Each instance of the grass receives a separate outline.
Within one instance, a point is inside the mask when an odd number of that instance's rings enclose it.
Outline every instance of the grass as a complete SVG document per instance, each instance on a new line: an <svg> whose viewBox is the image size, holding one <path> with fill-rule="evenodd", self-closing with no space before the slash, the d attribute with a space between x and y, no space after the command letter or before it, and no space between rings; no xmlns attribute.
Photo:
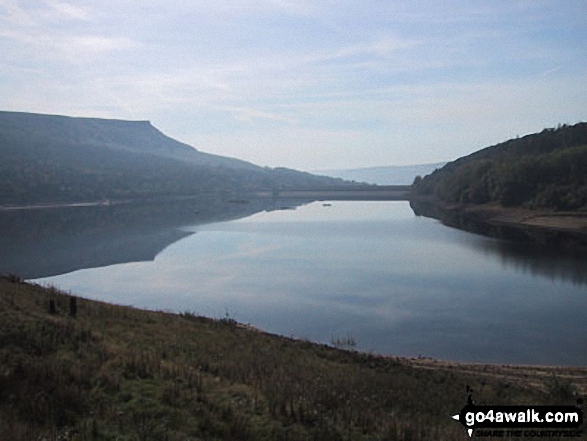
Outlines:
<svg viewBox="0 0 587 441"><path fill-rule="evenodd" d="M449 418L466 404L466 386L472 386L477 404L574 404L577 397L585 394L587 369L525 368L442 363L427 359L411 360L365 354L272 335L243 326L229 318L209 319L191 313L177 314L141 310L77 298L75 318L70 315L70 296L58 290L27 284L15 277L0 279L0 440L42 440L240 440L469 440L462 426ZM49 314L49 301L54 300L55 314Z"/></svg>

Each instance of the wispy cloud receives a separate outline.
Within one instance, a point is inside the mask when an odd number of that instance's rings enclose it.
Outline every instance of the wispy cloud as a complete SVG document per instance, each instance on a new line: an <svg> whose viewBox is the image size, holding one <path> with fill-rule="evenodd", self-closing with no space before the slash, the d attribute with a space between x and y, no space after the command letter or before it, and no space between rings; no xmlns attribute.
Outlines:
<svg viewBox="0 0 587 441"><path fill-rule="evenodd" d="M76 5L70 3L53 0L43 0L43 4L44 3L57 13L60 18L66 19L86 21L90 20L91 16L90 12L86 9Z"/></svg>
<svg viewBox="0 0 587 441"><path fill-rule="evenodd" d="M293 118L276 113L272 113L264 111L257 110L252 108L234 107L226 107L224 110L228 111L233 115L236 120L247 123L251 123L255 120L267 120L293 124L298 121L294 118Z"/></svg>
<svg viewBox="0 0 587 441"><path fill-rule="evenodd" d="M69 3L50 0L45 0L33 6L22 6L14 0L1 0L4 13L0 13L0 37L4 38L20 45L13 52L32 62L41 60L58 62L69 61L79 64L83 58L93 57L97 54L136 48L137 43L128 38L89 33L83 28L69 27L59 24L74 21L84 24L92 19L89 10ZM5 56L10 56L8 50Z"/></svg>
<svg viewBox="0 0 587 441"><path fill-rule="evenodd" d="M92 57L97 54L115 51L121 51L131 49L138 47L137 43L127 38L122 38L94 35L83 35L66 38L60 37L53 40L53 46L61 53L73 60L77 57Z"/></svg>
<svg viewBox="0 0 587 441"><path fill-rule="evenodd" d="M37 3L33 3L25 5L15 0L0 0L0 19L5 27L14 27L39 28L46 24L58 21L81 21L85 22L91 20L91 15L88 9L69 3L52 0L43 0Z"/></svg>
<svg viewBox="0 0 587 441"><path fill-rule="evenodd" d="M410 2L277 0L180 0L164 6L157 0L84 0L41 0L37 2L0 0L0 108L151 120L169 134L211 152L243 157L260 163L314 169L342 166L426 162L450 158L510 134L516 125L522 130L541 129L545 123L587 118L586 82L587 74L587 7L583 0L569 0L557 5L545 0L518 0L497 3L454 0L442 3L420 0Z"/></svg>
<svg viewBox="0 0 587 441"><path fill-rule="evenodd" d="M316 9L312 5L316 3L302 0L260 0L260 4L269 6L269 7L278 9L278 10L293 14L309 14Z"/></svg>
<svg viewBox="0 0 587 441"><path fill-rule="evenodd" d="M36 23L28 12L23 8L14 0L0 0L0 19L5 29L8 26L28 26L35 25Z"/></svg>
<svg viewBox="0 0 587 441"><path fill-rule="evenodd" d="M303 0L225 0L221 1L209 0L200 0L196 2L187 0L189 1L184 1L174 2L174 8L181 10L185 14L196 14L209 17L211 16L236 17L245 15L266 14L278 13L287 15L302 16L306 16L315 13L319 8L318 2ZM161 4L156 0L145 0L137 3L150 5L152 7L158 8Z"/></svg>

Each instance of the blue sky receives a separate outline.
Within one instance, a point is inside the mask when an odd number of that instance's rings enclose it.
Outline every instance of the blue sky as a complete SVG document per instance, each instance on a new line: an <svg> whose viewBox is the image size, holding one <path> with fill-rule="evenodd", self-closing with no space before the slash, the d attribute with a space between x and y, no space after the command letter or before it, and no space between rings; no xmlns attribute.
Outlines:
<svg viewBox="0 0 587 441"><path fill-rule="evenodd" d="M164 133L207 152L242 158L262 165L291 167L306 170L413 164L451 160L488 145L564 123L587 121L587 0L400 1L382 0L185 0L166 2L151 0L110 0L64 1L0 0L0 109L34 112L150 121Z"/></svg>

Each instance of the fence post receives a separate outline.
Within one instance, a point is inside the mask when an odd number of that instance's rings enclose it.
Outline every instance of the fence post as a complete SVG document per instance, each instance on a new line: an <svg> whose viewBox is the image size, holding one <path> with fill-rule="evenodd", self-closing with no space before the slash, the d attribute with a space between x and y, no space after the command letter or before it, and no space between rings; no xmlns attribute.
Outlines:
<svg viewBox="0 0 587 441"><path fill-rule="evenodd" d="M77 297L73 296L70 296L70 315L72 318L76 318L77 310Z"/></svg>

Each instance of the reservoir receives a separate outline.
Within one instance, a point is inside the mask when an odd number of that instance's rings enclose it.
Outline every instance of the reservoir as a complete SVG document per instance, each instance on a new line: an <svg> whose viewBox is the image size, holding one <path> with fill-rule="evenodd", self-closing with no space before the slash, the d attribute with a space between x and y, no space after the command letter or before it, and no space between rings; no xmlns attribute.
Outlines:
<svg viewBox="0 0 587 441"><path fill-rule="evenodd" d="M5 273L15 272L39 284L50 284L83 297L149 309L193 313L218 318L228 317L272 333L329 344L339 342L351 349L384 354L470 362L564 365L587 365L587 261L558 255L538 255L523 246L446 227L434 219L416 216L406 201L270 202L237 200L217 204L212 211L207 204L183 204L181 209L119 209L111 207L46 210L52 213L2 213L0 269Z"/></svg>

